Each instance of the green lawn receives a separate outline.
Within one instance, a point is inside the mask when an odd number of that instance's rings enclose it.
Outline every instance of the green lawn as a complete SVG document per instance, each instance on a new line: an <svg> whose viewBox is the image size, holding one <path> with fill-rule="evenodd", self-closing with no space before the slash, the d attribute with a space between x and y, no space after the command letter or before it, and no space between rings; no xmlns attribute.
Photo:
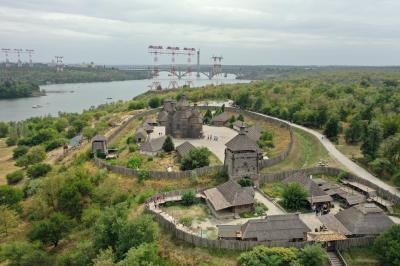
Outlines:
<svg viewBox="0 0 400 266"><path fill-rule="evenodd" d="M327 151L320 142L317 138L310 134L299 129L294 129L294 142L292 150L288 157L283 161L277 164L270 167L265 168L260 172L265 173L279 172L281 171L297 169L313 167L318 166L318 162L322 160L326 161L328 164L328 166L335 167L340 167L340 165L329 155Z"/></svg>
<svg viewBox="0 0 400 266"><path fill-rule="evenodd" d="M263 184L261 188L262 191L269 196L269 197L274 198L280 197L285 185L285 184L279 181L276 182L268 183Z"/></svg>
<svg viewBox="0 0 400 266"><path fill-rule="evenodd" d="M371 247L359 247L355 248L352 248L341 252L346 261L349 266L377 266L381 265L377 259L376 254L372 251Z"/></svg>

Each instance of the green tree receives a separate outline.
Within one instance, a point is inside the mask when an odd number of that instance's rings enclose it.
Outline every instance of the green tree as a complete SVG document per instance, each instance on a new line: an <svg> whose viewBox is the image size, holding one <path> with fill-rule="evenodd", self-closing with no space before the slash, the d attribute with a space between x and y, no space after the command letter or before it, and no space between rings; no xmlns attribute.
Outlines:
<svg viewBox="0 0 400 266"><path fill-rule="evenodd" d="M107 208L102 212L100 216L97 220L93 228L93 232L92 237L94 245L97 250L105 249L109 247L115 248L118 240L119 234L126 222L127 216L127 210L126 205L122 204L118 204L117 206Z"/></svg>
<svg viewBox="0 0 400 266"><path fill-rule="evenodd" d="M301 209L304 205L306 203L308 194L306 190L298 183L294 182L296 183L291 183L285 186L282 192L283 204L287 209L292 210L297 210Z"/></svg>
<svg viewBox="0 0 400 266"><path fill-rule="evenodd" d="M250 251L244 252L239 256L238 260L238 264L242 266L261 266L265 265L272 266L285 266L289 265L294 262L297 258L297 250L294 248L286 248L276 247L270 248L263 246L256 246Z"/></svg>
<svg viewBox="0 0 400 266"><path fill-rule="evenodd" d="M26 167L30 165L42 162L46 157L46 152L45 152L43 147L37 146L39 147L34 147L29 150L28 153L22 156L17 160L16 164L17 166Z"/></svg>
<svg viewBox="0 0 400 266"><path fill-rule="evenodd" d="M385 158L391 162L395 167L400 167L400 133L396 133L398 134L389 137L383 141L381 147L380 152L384 158Z"/></svg>
<svg viewBox="0 0 400 266"><path fill-rule="evenodd" d="M62 211L68 215L75 218L80 218L83 209L83 205L82 198L90 193L92 189L90 183L86 180L84 178L80 178L76 177L68 180L60 187L57 196L58 205L58 209Z"/></svg>
<svg viewBox="0 0 400 266"><path fill-rule="evenodd" d="M193 205L196 201L196 192L192 189L185 191L182 195L182 204L186 206L188 206Z"/></svg>
<svg viewBox="0 0 400 266"><path fill-rule="evenodd" d="M208 166L210 162L209 160L210 152L207 148L203 147L204 148L197 148L193 149L186 155L182 158L181 163L181 169L184 170L190 170L202 167Z"/></svg>
<svg viewBox="0 0 400 266"><path fill-rule="evenodd" d="M149 107L154 108L159 108L157 107L161 106L161 99L158 97L152 97L149 101L148 103Z"/></svg>
<svg viewBox="0 0 400 266"><path fill-rule="evenodd" d="M349 127L345 129L345 139L346 143L351 144L357 143L357 142L361 140L361 136L363 135L362 131L363 127L362 128L361 121L357 118L353 118L353 119L351 122Z"/></svg>
<svg viewBox="0 0 400 266"><path fill-rule="evenodd" d="M10 229L14 228L18 225L19 221L18 215L15 211L4 205L0 205L0 214L1 212L0 219L0 235L5 234L3 235L7 236Z"/></svg>
<svg viewBox="0 0 400 266"><path fill-rule="evenodd" d="M150 175L148 171L146 170L140 170L138 174L138 180L140 184L143 184L144 181L148 179L149 179Z"/></svg>
<svg viewBox="0 0 400 266"><path fill-rule="evenodd" d="M24 174L23 171L19 170L17 170L13 172L6 175L7 183L10 185L16 184L24 178Z"/></svg>
<svg viewBox="0 0 400 266"><path fill-rule="evenodd" d="M55 246L57 246L59 242L63 237L67 235L71 228L71 221L66 216L58 212L53 213L47 218L41 221L34 223L31 229L28 233L28 238L32 241L38 240L45 244L51 243Z"/></svg>
<svg viewBox="0 0 400 266"><path fill-rule="evenodd" d="M238 121L240 121L244 122L244 118L242 114L239 114L239 116L237 118Z"/></svg>
<svg viewBox="0 0 400 266"><path fill-rule="evenodd" d="M172 140L171 136L167 135L167 136L163 144L162 149L166 152L172 152L175 148L174 144Z"/></svg>
<svg viewBox="0 0 400 266"><path fill-rule="evenodd" d="M118 235L118 239L116 243L116 251L119 258L122 258L129 249L137 247L142 244L148 243L152 243L156 239L158 232L158 225L153 221L152 216L144 215L127 222L121 229Z"/></svg>
<svg viewBox="0 0 400 266"><path fill-rule="evenodd" d="M94 128L90 126L87 126L82 129L82 134L85 138L90 140L91 139L97 134L97 130Z"/></svg>
<svg viewBox="0 0 400 266"><path fill-rule="evenodd" d="M9 128L8 124L4 122L0 122L0 138L4 138L8 135L9 129Z"/></svg>
<svg viewBox="0 0 400 266"><path fill-rule="evenodd" d="M160 266L164 265L162 258L158 255L158 253L157 246L153 243L145 243L143 244L142 244L137 247L132 248L127 252L126 257L126 258L119 263L117 264L120 266L151 266L160 265Z"/></svg>
<svg viewBox="0 0 400 266"><path fill-rule="evenodd" d="M382 129L381 125L377 122L376 121L372 121L369 125L368 127L361 146L361 150L365 158L369 161L374 160L377 156L380 145L382 141Z"/></svg>
<svg viewBox="0 0 400 266"><path fill-rule="evenodd" d="M93 266L115 266L116 257L111 247L108 248L100 251L100 252L94 260L93 258Z"/></svg>
<svg viewBox="0 0 400 266"><path fill-rule="evenodd" d="M49 266L54 265L52 261L50 256L44 251L38 248L37 245L25 242L12 242L14 243L4 245L0 251L0 258L10 260L8 265L13 266L33 266L31 265Z"/></svg>
<svg viewBox="0 0 400 266"><path fill-rule="evenodd" d="M325 250L318 244L314 244L312 245L308 245L303 248L298 254L298 262L303 266L317 266L324 265L325 260L326 262L327 256Z"/></svg>
<svg viewBox="0 0 400 266"><path fill-rule="evenodd" d="M387 266L396 265L400 265L400 225L394 225L381 235L375 239L373 247L379 259L383 265L389 265Z"/></svg>
<svg viewBox="0 0 400 266"><path fill-rule="evenodd" d="M252 104L252 99L250 98L250 94L247 92L241 92L235 101L235 104L244 109L248 109Z"/></svg>
<svg viewBox="0 0 400 266"><path fill-rule="evenodd" d="M86 240L84 240L84 241L77 244L75 248L71 249L68 250L68 252L64 252L61 256L58 257L56 265L59 266L83 266L92 265L92 260L96 257L96 253L91 242Z"/></svg>
<svg viewBox="0 0 400 266"><path fill-rule="evenodd" d="M207 109L207 110L204 115L203 118L203 122L204 124L208 124L210 123L212 118L212 114L210 109Z"/></svg>
<svg viewBox="0 0 400 266"><path fill-rule="evenodd" d="M325 126L324 132L323 132L325 136L329 139L333 141L337 141L338 136L339 132L339 119L338 121L337 117L331 117L328 121Z"/></svg>
<svg viewBox="0 0 400 266"><path fill-rule="evenodd" d="M52 169L51 165L44 163L38 163L28 167L27 172L28 177L32 178L32 179L45 176L49 173Z"/></svg>

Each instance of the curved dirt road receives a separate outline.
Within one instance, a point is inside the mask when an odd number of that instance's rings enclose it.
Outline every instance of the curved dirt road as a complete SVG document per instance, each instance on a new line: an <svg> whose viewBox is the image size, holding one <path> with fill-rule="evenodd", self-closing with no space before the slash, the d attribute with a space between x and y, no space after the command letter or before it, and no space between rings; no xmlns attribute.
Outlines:
<svg viewBox="0 0 400 266"><path fill-rule="evenodd" d="M266 115L258 113L257 114L279 120L287 123L291 125L292 127L300 129L309 133L315 136L322 144L333 158L344 166L352 173L375 184L380 187L400 197L400 192L394 187L387 184L371 174L366 170L355 163L343 154L338 150L336 148L330 141L319 132L288 121Z"/></svg>

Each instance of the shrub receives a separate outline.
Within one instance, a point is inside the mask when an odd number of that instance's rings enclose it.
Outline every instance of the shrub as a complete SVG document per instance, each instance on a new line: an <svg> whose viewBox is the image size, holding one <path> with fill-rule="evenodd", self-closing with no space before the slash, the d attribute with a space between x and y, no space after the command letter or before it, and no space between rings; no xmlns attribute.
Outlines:
<svg viewBox="0 0 400 266"><path fill-rule="evenodd" d="M28 167L27 171L27 175L32 179L40 177L47 175L52 169L51 165L44 163L37 163L39 164L35 164Z"/></svg>
<svg viewBox="0 0 400 266"><path fill-rule="evenodd" d="M165 140L162 147L163 151L168 152L172 152L175 148L174 144L171 137L168 135Z"/></svg>
<svg viewBox="0 0 400 266"><path fill-rule="evenodd" d="M142 160L142 158L137 155L132 155L129 159L127 163L127 167L133 169L137 169L141 166Z"/></svg>
<svg viewBox="0 0 400 266"><path fill-rule="evenodd" d="M150 175L148 171L144 170L140 170L138 174L138 182L141 184L150 177Z"/></svg>
<svg viewBox="0 0 400 266"><path fill-rule="evenodd" d="M23 196L23 192L18 188L14 188L10 186L6 185L1 185L0 188L0 205L7 205L11 207L15 206L22 200Z"/></svg>
<svg viewBox="0 0 400 266"><path fill-rule="evenodd" d="M190 170L206 166L208 166L210 162L209 160L210 152L207 148L203 147L204 148L196 148L191 150L187 155L182 158L181 167L182 170Z"/></svg>
<svg viewBox="0 0 400 266"><path fill-rule="evenodd" d="M156 108L160 106L161 105L161 101L160 98L156 97L153 97L149 100L148 105L152 108Z"/></svg>
<svg viewBox="0 0 400 266"><path fill-rule="evenodd" d="M196 201L196 194L194 190L191 189L186 191L182 194L182 204L186 206L188 206L193 205Z"/></svg>
<svg viewBox="0 0 400 266"><path fill-rule="evenodd" d="M183 217L179 219L179 223L183 224L184 226L189 227L191 226L193 221L193 217Z"/></svg>
<svg viewBox="0 0 400 266"><path fill-rule="evenodd" d="M44 147L37 146L39 147L34 147L29 150L28 153L19 158L16 163L17 166L26 167L30 165L42 162L46 157L46 154L43 148Z"/></svg>
<svg viewBox="0 0 400 266"><path fill-rule="evenodd" d="M131 144L136 144L137 142L135 136L129 136L126 141L126 142L128 145Z"/></svg>
<svg viewBox="0 0 400 266"><path fill-rule="evenodd" d="M139 204L143 204L144 202L152 197L156 194L156 193L157 192L152 189L145 189L144 191L140 193L137 197L137 199L136 199Z"/></svg>
<svg viewBox="0 0 400 266"><path fill-rule="evenodd" d="M145 107L145 103L141 101L133 101L129 103L128 108L130 110L135 110L144 109Z"/></svg>
<svg viewBox="0 0 400 266"><path fill-rule="evenodd" d="M283 201L283 205L288 209L293 211L301 209L304 205L307 199L308 194L306 190L298 183L291 183L284 187L282 194Z"/></svg>
<svg viewBox="0 0 400 266"><path fill-rule="evenodd" d="M133 144L132 144L128 146L128 149L129 153L133 153L133 152L137 151L137 146Z"/></svg>
<svg viewBox="0 0 400 266"><path fill-rule="evenodd" d="M9 185L15 184L22 180L24 176L24 175L23 171L19 170L18 170L11 173L7 174L6 178Z"/></svg>
<svg viewBox="0 0 400 266"><path fill-rule="evenodd" d="M45 149L46 151L50 151L62 146L66 143L66 140L62 138L58 138L56 139L50 140L50 141L46 143Z"/></svg>
<svg viewBox="0 0 400 266"><path fill-rule="evenodd" d="M28 152L29 148L30 147L22 145L17 147L13 150L13 159L17 159L22 156L26 154Z"/></svg>
<svg viewBox="0 0 400 266"><path fill-rule="evenodd" d="M250 251L244 252L240 255L238 260L238 264L242 266L267 265L276 266L285 266L290 265L296 261L297 257L297 250L294 248L290 248L274 247L270 248L263 246L256 246Z"/></svg>
<svg viewBox="0 0 400 266"><path fill-rule="evenodd" d="M16 139L18 138L12 137L8 137L6 140L7 147L8 146L12 146L16 145L18 140Z"/></svg>
<svg viewBox="0 0 400 266"><path fill-rule="evenodd" d="M0 138L2 138L6 137L9 131L9 127L7 123L3 122L0 122Z"/></svg>
<svg viewBox="0 0 400 266"><path fill-rule="evenodd" d="M325 250L318 244L314 244L312 245L308 245L306 246L302 249L301 250L298 255L298 261L300 265L309 266L317 266L324 265L324 261L326 260L327 256Z"/></svg>
<svg viewBox="0 0 400 266"><path fill-rule="evenodd" d="M25 242L14 242L10 244L4 245L0 252L0 258L9 260L8 265L29 266L34 265L49 266L54 265L52 261L50 256L44 251L38 248L37 245Z"/></svg>

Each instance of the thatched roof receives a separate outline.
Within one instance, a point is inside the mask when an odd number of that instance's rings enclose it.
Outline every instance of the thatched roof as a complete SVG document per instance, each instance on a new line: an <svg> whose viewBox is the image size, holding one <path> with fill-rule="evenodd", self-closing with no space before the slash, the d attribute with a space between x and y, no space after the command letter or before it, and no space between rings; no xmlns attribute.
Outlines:
<svg viewBox="0 0 400 266"><path fill-rule="evenodd" d="M324 216L321 216L321 221L331 230L335 231L335 227L342 226L348 230L350 234L355 235L375 235L383 233L388 228L393 225L393 221L378 207L372 203L363 203L344 210L336 214L333 219L330 215L328 218L324 218Z"/></svg>
<svg viewBox="0 0 400 266"><path fill-rule="evenodd" d="M158 120L160 122L164 122L168 120L168 114L167 112L163 110L164 111L159 112L158 117L157 121Z"/></svg>
<svg viewBox="0 0 400 266"><path fill-rule="evenodd" d="M258 141L260 138L262 134L262 130L256 125L253 125L253 126L246 128L246 135L250 138L255 141Z"/></svg>
<svg viewBox="0 0 400 266"><path fill-rule="evenodd" d="M135 137L138 138L146 139L147 135L147 133L144 128L141 127L137 129L135 133Z"/></svg>
<svg viewBox="0 0 400 266"><path fill-rule="evenodd" d="M222 210L231 207L245 205L254 204L254 191L252 187L241 187L236 181L230 180L218 186L204 191L204 193L216 211Z"/></svg>
<svg viewBox="0 0 400 266"><path fill-rule="evenodd" d="M99 135L99 134L95 136L94 136L91 141L93 142L100 141L100 142L107 141L107 140L103 135Z"/></svg>
<svg viewBox="0 0 400 266"><path fill-rule="evenodd" d="M345 201L347 202L347 204L351 206L357 204L364 202L365 202L366 198L365 196L353 190L351 190L340 185L329 182L322 179L316 178L312 180L319 185L320 189L324 191L327 195L331 196L335 196L335 195L341 198Z"/></svg>
<svg viewBox="0 0 400 266"><path fill-rule="evenodd" d="M140 150L144 152L157 152L161 151L166 138L166 136L162 136L162 137L151 139L140 146Z"/></svg>
<svg viewBox="0 0 400 266"><path fill-rule="evenodd" d="M235 238L239 236L241 236L241 225L217 225L218 229L218 236L222 238Z"/></svg>
<svg viewBox="0 0 400 266"><path fill-rule="evenodd" d="M276 215L268 216L264 219L260 219L250 220L245 223L241 228L242 234L242 239L256 239L259 241L288 241L294 239L300 239L305 237L305 234L311 230L299 217L297 214L290 214L286 215Z"/></svg>
<svg viewBox="0 0 400 266"><path fill-rule="evenodd" d="M186 141L180 145L176 147L176 150L179 156L182 157L183 157L188 154L191 150L195 148L195 146L193 146L190 142Z"/></svg>
<svg viewBox="0 0 400 266"><path fill-rule="evenodd" d="M320 216L318 218L328 229L332 231L337 232L344 235L351 235L352 233L332 214L328 214Z"/></svg>
<svg viewBox="0 0 400 266"><path fill-rule="evenodd" d="M232 139L228 142L225 144L227 148L228 149L234 152L237 151L253 151L258 153L262 153L261 149L259 147L256 141L252 140L250 137L245 134L245 131L242 131Z"/></svg>

